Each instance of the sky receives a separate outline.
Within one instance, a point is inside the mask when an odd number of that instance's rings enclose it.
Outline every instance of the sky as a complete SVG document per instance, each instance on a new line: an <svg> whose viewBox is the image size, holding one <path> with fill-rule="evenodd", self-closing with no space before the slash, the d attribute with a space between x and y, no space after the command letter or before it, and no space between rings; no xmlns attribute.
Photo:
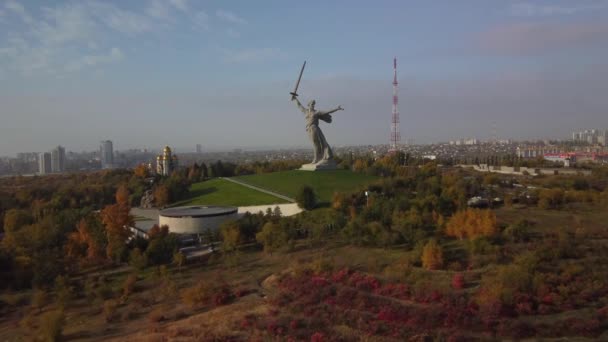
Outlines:
<svg viewBox="0 0 608 342"><path fill-rule="evenodd" d="M298 91L303 104L315 98L319 109L330 109L342 104L345 110L334 114L334 121L321 127L332 146L388 143L392 103L392 58L397 57L402 140L413 139L417 143L429 143L467 137L490 138L495 126L498 138L567 138L573 130L589 128L608 129L608 0L489 1L485 0L389 1L182 0L70 0L64 1L0 0L0 155L47 151L59 144L73 151L97 150L100 140L113 140L115 149L156 148L166 145L193 150L198 143L206 150L238 148L288 148L309 146L304 119L289 97L304 59L308 62Z"/></svg>

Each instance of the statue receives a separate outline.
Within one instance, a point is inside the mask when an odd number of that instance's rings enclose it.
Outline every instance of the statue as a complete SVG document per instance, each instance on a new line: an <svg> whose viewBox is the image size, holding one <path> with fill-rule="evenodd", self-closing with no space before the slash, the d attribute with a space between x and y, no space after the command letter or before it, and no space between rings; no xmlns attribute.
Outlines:
<svg viewBox="0 0 608 342"><path fill-rule="evenodd" d="M335 112L344 109L340 106L329 111L319 111L315 109L316 100L311 100L306 109L295 96L292 100L296 102L298 108L305 114L306 122L306 130L313 144L314 149L313 151L314 155L311 164L318 166L331 166L335 167L335 163L333 159L333 153L323 133L319 127L319 119L328 123L332 123L332 118L331 114Z"/></svg>
<svg viewBox="0 0 608 342"><path fill-rule="evenodd" d="M319 111L315 109L316 100L312 100L308 103L308 107L303 106L298 99L297 91L306 62L304 62L297 82L294 91L290 93L292 96L292 101L295 101L297 106L304 114L307 122L306 129L309 136L313 144L313 159L311 163L302 166L301 170L328 170L336 168L336 164L333 158L333 153L323 133L319 127L319 119L328 123L332 123L332 118L331 114L344 109L340 106L329 111Z"/></svg>

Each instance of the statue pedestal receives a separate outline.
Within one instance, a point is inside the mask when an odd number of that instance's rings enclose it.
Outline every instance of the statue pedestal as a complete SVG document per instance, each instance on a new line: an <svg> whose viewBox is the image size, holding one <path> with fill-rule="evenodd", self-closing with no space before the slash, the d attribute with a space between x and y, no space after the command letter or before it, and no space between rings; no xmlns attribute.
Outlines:
<svg viewBox="0 0 608 342"><path fill-rule="evenodd" d="M320 171L331 170L335 170L339 167L337 167L337 163L333 160L328 160L320 163L314 164L303 164L299 170L308 171Z"/></svg>

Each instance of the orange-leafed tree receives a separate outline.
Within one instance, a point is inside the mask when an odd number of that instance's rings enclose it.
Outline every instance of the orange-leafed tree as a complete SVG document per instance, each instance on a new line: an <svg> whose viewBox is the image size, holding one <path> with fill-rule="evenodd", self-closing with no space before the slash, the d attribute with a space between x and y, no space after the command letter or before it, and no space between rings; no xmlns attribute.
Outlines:
<svg viewBox="0 0 608 342"><path fill-rule="evenodd" d="M443 252L442 248L435 239L431 239L423 248L421 260L424 268L432 270L440 269L443 265Z"/></svg>
<svg viewBox="0 0 608 342"><path fill-rule="evenodd" d="M455 213L448 221L446 225L445 231L448 236L456 237L459 239L474 239L480 237L487 237L495 235L498 230L495 213L490 210L486 210L469 208L465 210Z"/></svg>
<svg viewBox="0 0 608 342"><path fill-rule="evenodd" d="M167 186L163 184L161 184L156 187L154 191L154 198L155 202L158 207L163 207L169 204L170 198L170 194L169 190Z"/></svg>
<svg viewBox="0 0 608 342"><path fill-rule="evenodd" d="M103 208L101 215L102 222L105 227L108 244L106 250L106 256L115 261L119 261L126 250L126 243L129 237L131 237L132 233L129 227L133 225L134 220L130 213L129 194L128 190L125 185L121 185L117 190L116 195L116 203Z"/></svg>
<svg viewBox="0 0 608 342"><path fill-rule="evenodd" d="M140 178L145 178L149 176L149 172L148 167L144 164L142 163L135 167L134 171L134 175Z"/></svg>
<svg viewBox="0 0 608 342"><path fill-rule="evenodd" d="M92 264L102 259L104 255L103 250L103 246L96 240L91 228L86 219L81 219L77 225L76 231L69 234L65 249L66 249L66 255L71 258L83 260L83 264Z"/></svg>

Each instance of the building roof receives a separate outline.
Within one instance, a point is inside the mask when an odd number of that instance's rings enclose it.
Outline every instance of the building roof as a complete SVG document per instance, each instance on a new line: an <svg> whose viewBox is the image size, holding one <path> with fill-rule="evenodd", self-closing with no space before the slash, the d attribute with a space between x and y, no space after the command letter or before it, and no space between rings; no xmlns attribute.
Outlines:
<svg viewBox="0 0 608 342"><path fill-rule="evenodd" d="M165 217L207 217L222 216L237 213L238 209L237 207L223 206L185 206L181 207L176 207L165 209L160 211L159 215Z"/></svg>

